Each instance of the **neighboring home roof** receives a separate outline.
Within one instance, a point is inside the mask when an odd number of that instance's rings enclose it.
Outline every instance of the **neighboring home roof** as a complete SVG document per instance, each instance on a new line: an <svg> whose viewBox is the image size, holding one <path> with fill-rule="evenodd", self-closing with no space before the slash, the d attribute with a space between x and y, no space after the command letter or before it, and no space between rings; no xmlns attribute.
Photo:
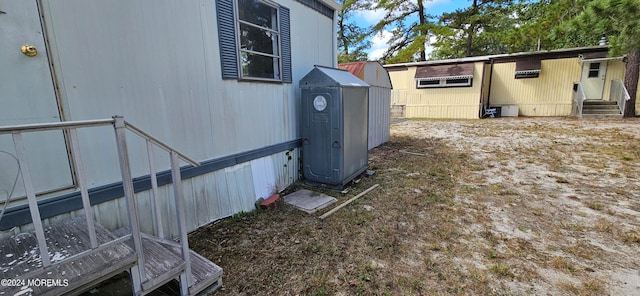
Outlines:
<svg viewBox="0 0 640 296"><path fill-rule="evenodd" d="M383 65L390 71L395 68L404 68L414 66L441 64L455 64L493 61L498 62L512 62L520 60L525 60L538 61L546 59L575 57L579 56L585 59L602 58L606 57L609 49L609 46L595 46L591 47L588 47L561 49L530 52L525 52L509 54L504 54L481 56L452 59L442 60L414 62L393 64Z"/></svg>
<svg viewBox="0 0 640 296"><path fill-rule="evenodd" d="M339 64L337 68L348 71L357 77L365 81L371 86L376 86L386 88L392 88L391 81L387 70L383 67L381 63L377 61L362 61L358 62L354 62Z"/></svg>

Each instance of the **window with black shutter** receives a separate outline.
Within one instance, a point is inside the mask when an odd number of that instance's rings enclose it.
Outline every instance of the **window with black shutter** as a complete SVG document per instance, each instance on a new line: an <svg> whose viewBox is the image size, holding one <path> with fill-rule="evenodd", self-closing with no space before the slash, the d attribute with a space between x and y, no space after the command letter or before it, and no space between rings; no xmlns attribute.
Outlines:
<svg viewBox="0 0 640 296"><path fill-rule="evenodd" d="M260 81L279 81L287 83L292 83L291 65L290 30L289 9L267 0L217 0L216 5L218 20L218 28L222 74L222 79L236 79Z"/></svg>

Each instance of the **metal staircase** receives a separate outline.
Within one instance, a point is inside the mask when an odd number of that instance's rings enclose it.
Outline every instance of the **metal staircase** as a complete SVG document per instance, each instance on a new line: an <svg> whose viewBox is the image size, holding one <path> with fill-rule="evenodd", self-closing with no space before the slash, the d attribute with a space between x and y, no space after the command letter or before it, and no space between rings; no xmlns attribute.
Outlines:
<svg viewBox="0 0 640 296"><path fill-rule="evenodd" d="M571 116L582 118L624 117L625 107L630 98L630 96L622 80L617 79L611 81L609 101L601 100L588 100L586 96L581 82L575 82L573 88Z"/></svg>
<svg viewBox="0 0 640 296"><path fill-rule="evenodd" d="M175 279L180 283L180 295L194 295L212 291L221 286L222 268L189 249L185 218L184 202L179 163L180 159L196 167L200 164L136 127L125 121L123 117L116 116L111 119L8 126L0 127L0 134L11 134L32 220L33 231L0 239L0 269L4 283L0 287L0 295L53 295L76 294L125 271L129 271L134 295L145 295ZM81 193L83 215L43 226L22 136L26 133L47 130L62 130L67 134L70 150L75 157L72 163L77 177L78 189ZM117 235L101 226L95 219L87 188L77 133L77 129L109 125L114 127L118 153L118 162L122 178L129 225L125 234ZM140 230L126 139L126 131L132 132L146 141L152 184L152 212L155 234L144 234ZM177 223L179 232L178 243L166 237L162 228L163 220L157 200L158 190L153 151L155 145L169 154Z"/></svg>
<svg viewBox="0 0 640 296"><path fill-rule="evenodd" d="M582 117L622 117L621 111L618 106L616 101L591 100L585 100L583 103Z"/></svg>

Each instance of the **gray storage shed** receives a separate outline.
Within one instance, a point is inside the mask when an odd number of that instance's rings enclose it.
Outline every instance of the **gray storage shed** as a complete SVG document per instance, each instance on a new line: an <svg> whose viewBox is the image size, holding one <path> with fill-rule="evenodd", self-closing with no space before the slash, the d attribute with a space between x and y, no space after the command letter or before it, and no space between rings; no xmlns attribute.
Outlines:
<svg viewBox="0 0 640 296"><path fill-rule="evenodd" d="M369 105L368 146L369 150L389 141L390 136L391 92L392 86L388 71L377 61L362 61L360 62L352 62L338 65L338 68L349 71L354 75L370 85L369 92Z"/></svg>
<svg viewBox="0 0 640 296"><path fill-rule="evenodd" d="M326 67L316 66L307 75L300 80L302 103L302 116L301 135L303 139L303 176L307 181L331 187L342 187L366 170L368 161L368 95L369 85L347 71Z"/></svg>

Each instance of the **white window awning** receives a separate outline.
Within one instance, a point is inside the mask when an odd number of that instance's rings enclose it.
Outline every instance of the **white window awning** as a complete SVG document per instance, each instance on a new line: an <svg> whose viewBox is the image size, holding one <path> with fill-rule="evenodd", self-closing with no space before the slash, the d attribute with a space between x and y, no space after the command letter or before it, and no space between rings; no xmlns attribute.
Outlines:
<svg viewBox="0 0 640 296"><path fill-rule="evenodd" d="M449 79L466 79L473 78L474 67L475 63L463 63L459 64L451 64L429 65L421 66L417 67L416 72L414 78L419 81L427 81Z"/></svg>
<svg viewBox="0 0 640 296"><path fill-rule="evenodd" d="M430 81L454 79L466 79L473 78L473 75L458 75L456 76L441 76L431 77L415 78L415 80L420 81Z"/></svg>
<svg viewBox="0 0 640 296"><path fill-rule="evenodd" d="M521 74L538 74L542 71L540 70L525 70L521 71L515 71L515 73L516 75Z"/></svg>

